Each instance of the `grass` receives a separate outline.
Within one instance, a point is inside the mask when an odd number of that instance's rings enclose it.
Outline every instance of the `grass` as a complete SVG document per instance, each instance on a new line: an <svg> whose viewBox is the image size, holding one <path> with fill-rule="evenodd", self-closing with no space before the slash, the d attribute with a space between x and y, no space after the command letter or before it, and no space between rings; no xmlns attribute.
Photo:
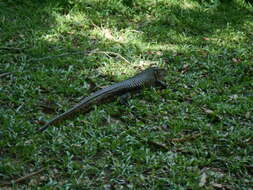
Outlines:
<svg viewBox="0 0 253 190"><path fill-rule="evenodd" d="M252 189L253 161L253 58L252 54L253 42L253 9L239 1L228 4L201 4L194 0L175 1L177 0L105 1L86 0L88 1L45 1L41 4L34 1L8 1L0 2L0 73L11 73L0 78L0 181L2 185L37 171L41 171L35 175L19 183L1 186L2 189L170 189ZM133 95L129 102L129 106L120 105L117 101L96 106L87 114L78 116L64 122L60 126L50 127L45 133L34 135L33 132L49 119L69 108L81 98L100 88L125 79L152 65L163 67L169 71L164 81L169 85L168 89L145 89L138 95ZM74 54L79 51L94 53Z"/></svg>

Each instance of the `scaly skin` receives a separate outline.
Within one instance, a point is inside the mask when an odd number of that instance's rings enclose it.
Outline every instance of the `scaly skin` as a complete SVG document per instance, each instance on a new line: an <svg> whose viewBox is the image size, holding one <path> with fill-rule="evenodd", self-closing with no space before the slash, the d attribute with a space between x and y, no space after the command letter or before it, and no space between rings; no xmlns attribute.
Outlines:
<svg viewBox="0 0 253 190"><path fill-rule="evenodd" d="M164 76L166 72L162 69L154 67L147 69L136 75L128 79L97 91L85 98L79 103L67 111L57 116L51 120L41 128L37 130L39 131L37 132L42 132L50 126L59 122L65 119L82 110L83 110L87 111L92 105L96 105L107 99L135 90L139 89L145 86L152 86L158 84L162 84L160 80L163 79Z"/></svg>

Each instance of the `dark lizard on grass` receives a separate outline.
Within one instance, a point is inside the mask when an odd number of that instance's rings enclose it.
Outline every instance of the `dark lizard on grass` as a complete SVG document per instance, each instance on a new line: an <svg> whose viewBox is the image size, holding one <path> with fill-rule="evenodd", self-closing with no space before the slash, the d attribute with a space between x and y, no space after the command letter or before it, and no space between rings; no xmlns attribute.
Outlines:
<svg viewBox="0 0 253 190"><path fill-rule="evenodd" d="M121 82L116 83L110 86L104 88L95 92L89 96L85 98L80 102L70 109L63 113L57 116L44 125L42 128L38 129L38 132L42 132L50 126L59 122L66 119L76 113L82 111L86 112L85 111L89 110L90 106L97 105L103 101L109 99L113 97L117 97L118 95L122 95L127 93L131 91L141 89L142 87L158 85L165 86L165 84L161 81L164 77L166 73L167 72L163 69L155 67L151 67L132 77L128 79Z"/></svg>

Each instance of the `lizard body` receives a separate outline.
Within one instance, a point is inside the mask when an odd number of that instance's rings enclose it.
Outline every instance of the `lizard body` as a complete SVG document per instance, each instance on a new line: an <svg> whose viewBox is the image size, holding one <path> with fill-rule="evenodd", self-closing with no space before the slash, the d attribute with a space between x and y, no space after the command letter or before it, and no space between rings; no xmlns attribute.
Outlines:
<svg viewBox="0 0 253 190"><path fill-rule="evenodd" d="M75 106L63 113L57 116L44 125L42 128L38 129L39 132L41 132L48 128L50 126L56 123L67 118L75 113L76 113L82 110L88 110L92 105L96 105L100 103L102 101L108 99L117 95L123 94L131 91L139 89L145 86L151 86L160 83L161 85L160 81L164 76L166 72L162 69L154 67L147 69L136 75L128 79L121 82L116 83L112 85L97 91L85 98L79 103L75 105Z"/></svg>

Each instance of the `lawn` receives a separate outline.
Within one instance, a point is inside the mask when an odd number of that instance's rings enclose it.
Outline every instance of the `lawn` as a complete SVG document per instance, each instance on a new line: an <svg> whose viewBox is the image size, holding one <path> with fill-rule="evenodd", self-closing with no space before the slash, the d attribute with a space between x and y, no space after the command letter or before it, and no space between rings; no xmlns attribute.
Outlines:
<svg viewBox="0 0 253 190"><path fill-rule="evenodd" d="M59 0L38 2L33 0L17 1L6 0L0 2L0 189L171 189L246 190L253 189L253 34L253 8L238 0L221 4L216 1L206 3L195 0L141 0L137 1L101 0ZM84 97L99 89L132 76L150 66L157 66L168 70L164 81L169 87L164 89L158 87L146 88L136 94L132 94L127 106L121 104L118 100L95 106L89 113L78 115L55 126L50 127L43 133L38 134L34 132L50 119L68 109Z"/></svg>

